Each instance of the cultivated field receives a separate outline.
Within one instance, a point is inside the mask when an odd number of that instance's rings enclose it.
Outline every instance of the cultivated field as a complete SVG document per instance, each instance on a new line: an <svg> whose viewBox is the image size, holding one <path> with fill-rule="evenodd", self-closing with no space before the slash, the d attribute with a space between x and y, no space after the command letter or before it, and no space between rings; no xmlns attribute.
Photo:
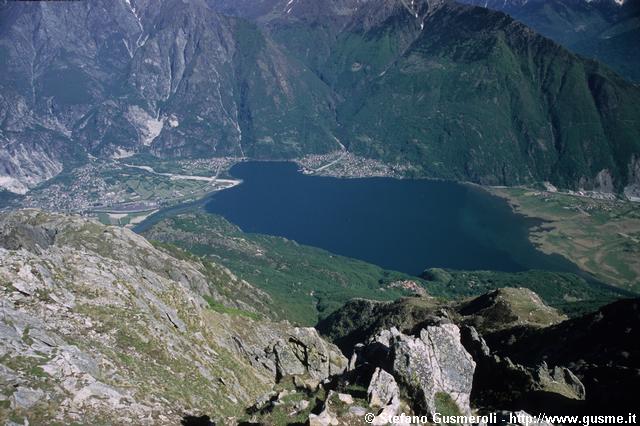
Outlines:
<svg viewBox="0 0 640 426"><path fill-rule="evenodd" d="M546 223L531 230L530 238L545 253L556 253L566 257L601 280L625 289L636 291L640 290L640 204L618 200L603 200L567 194L533 190L521 188L491 188L490 192L509 200L516 211L527 216L544 219Z"/></svg>

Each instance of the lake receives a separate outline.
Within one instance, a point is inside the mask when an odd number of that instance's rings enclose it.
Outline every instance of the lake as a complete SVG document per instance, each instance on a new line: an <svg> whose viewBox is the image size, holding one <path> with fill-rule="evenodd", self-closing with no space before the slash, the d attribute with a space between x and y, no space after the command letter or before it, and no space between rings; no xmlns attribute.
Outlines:
<svg viewBox="0 0 640 426"><path fill-rule="evenodd" d="M577 267L563 258L544 254L536 249L528 239L528 229L540 222L514 213L507 202L471 185L427 180L402 180L387 178L343 179L305 175L299 172L296 164L283 162L245 162L232 167L231 175L244 181L240 186L214 194L205 204L205 211L223 216L247 232L275 235L325 249L334 253L359 259L387 268L417 275L426 268L437 267L465 270L495 270L513 272L531 269L578 272Z"/></svg>

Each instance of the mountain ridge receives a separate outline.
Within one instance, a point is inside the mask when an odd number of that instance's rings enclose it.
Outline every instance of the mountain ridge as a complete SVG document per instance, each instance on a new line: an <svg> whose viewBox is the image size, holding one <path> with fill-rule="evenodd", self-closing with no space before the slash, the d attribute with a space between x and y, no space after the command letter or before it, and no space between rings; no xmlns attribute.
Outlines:
<svg viewBox="0 0 640 426"><path fill-rule="evenodd" d="M227 156L263 159L288 159L340 150L343 145L354 154L391 163L404 162L416 176L508 185L549 181L559 186L621 193L625 187L638 185L636 170L640 155L637 118L640 90L596 63L577 57L500 14L444 1L435 3L373 0L367 2L326 0L328 8L322 11L308 2L297 2L288 14L280 2L264 2L265 8L247 17L225 17L217 8L228 12L229 3L201 1L187 4L170 0L159 3L120 1L54 4L5 2L0 9L4 30L0 39L3 77L0 84L1 185L19 193L93 156L122 157L145 151L164 158ZM61 29L65 21L72 22L73 43ZM240 3L238 15L249 13ZM478 45L480 39L491 48Z"/></svg>
<svg viewBox="0 0 640 426"><path fill-rule="evenodd" d="M640 33L638 22L640 15L640 3L636 0L619 1L615 0L587 1L580 0L564 1L540 1L536 0L521 2L516 1L464 0L462 2L505 12L544 35L558 42L575 52L604 62L626 78L636 82L640 81L640 76L637 71L638 65L636 58L638 54L636 41Z"/></svg>
<svg viewBox="0 0 640 426"><path fill-rule="evenodd" d="M404 413L431 416L446 409L459 414L496 409L516 412L524 409L573 410L618 409L626 413L635 401L611 380L600 380L607 372L625 376L625 386L636 387L637 338L638 300L621 300L596 312L568 320L531 291L523 288L500 288L478 297L450 300L423 295L383 303L356 298L324 320L319 328L352 356L348 361L339 348L312 329L270 319L268 296L218 265L154 246L128 229L102 225L87 219L30 209L0 214L0 291L3 301L0 318L0 420L20 424L69 423L159 425L196 422L288 424L296 422L354 424L369 410L379 416ZM600 346L590 346L591 338L604 337ZM606 365L607 357L620 362L618 366Z"/></svg>
<svg viewBox="0 0 640 426"><path fill-rule="evenodd" d="M82 218L51 214L35 210L24 210L0 215L0 290L3 299L0 332L0 419L34 424L71 423L111 424L116 423L149 424L178 424L185 415L199 416L207 413L223 419L243 414L239 406L247 407L276 384L282 374L307 374L310 378L321 380L344 369L346 361L337 348L321 339L314 329L293 327L289 323L270 321L269 296L215 264L207 266L200 261L181 259L153 246L143 238L126 229L105 226Z"/></svg>

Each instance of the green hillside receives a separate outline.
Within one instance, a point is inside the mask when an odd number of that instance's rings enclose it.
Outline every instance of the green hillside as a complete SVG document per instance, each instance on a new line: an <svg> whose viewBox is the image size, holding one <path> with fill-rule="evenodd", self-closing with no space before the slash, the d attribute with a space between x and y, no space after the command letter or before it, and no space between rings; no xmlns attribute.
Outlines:
<svg viewBox="0 0 640 426"><path fill-rule="evenodd" d="M523 2L498 0L463 0L462 2L505 12L519 21L524 23L539 33L556 41L572 51L603 62L627 79L636 82L640 81L640 46L638 42L640 35L640 3L636 0L627 0L621 4L613 0L594 1L572 0L536 0Z"/></svg>
<svg viewBox="0 0 640 426"><path fill-rule="evenodd" d="M420 168L424 175L460 180L471 180L487 184L506 184L550 180L563 187L580 186L619 190L628 183L628 169L633 153L640 150L640 90L601 65L578 57L502 14L459 5L446 5L425 18L424 29L406 49L398 52L382 68L376 56L367 63L359 53L370 51L386 52L402 35L388 34L388 26L344 35L333 57L339 75L352 73L369 82L365 86L344 84L347 78L339 78L337 85L347 100L340 109L344 135L351 135L349 149L366 156L408 162ZM372 78L360 70L369 69L378 73Z"/></svg>
<svg viewBox="0 0 640 426"><path fill-rule="evenodd" d="M278 316L309 326L338 308L351 298L360 297L382 300L391 300L413 292L389 286L393 282L411 279L419 286L422 280L397 272L388 271L368 263L332 254L323 250L298 244L284 238L245 233L221 217L215 215L187 213L165 219L142 234L148 239L172 244L185 249L191 253L224 265L240 278L270 294L274 301Z"/></svg>
<svg viewBox="0 0 640 426"><path fill-rule="evenodd" d="M291 159L334 152L344 145L351 154L393 165L400 163L417 176L510 185L546 181L563 188L579 188L618 192L639 181L633 171L640 156L640 89L597 62L576 55L502 13L449 1L403 3L398 0L333 0L293 2L263 1L257 9L248 3L165 0L157 5L120 3L85 4L90 13L81 12L78 2L60 2L45 8L34 2L10 2L0 7L4 20L0 40L0 86L4 100L0 104L0 156L5 164L3 186L31 187L94 157L107 158L147 153L162 158L244 157L262 159ZM634 41L632 24L613 27L598 40L604 53L629 50ZM15 52L35 52L30 62ZM68 28L75 37L69 38L58 28Z"/></svg>
<svg viewBox="0 0 640 426"><path fill-rule="evenodd" d="M537 271L510 273L491 271L447 271L439 269L428 269L420 278L397 272L389 271L369 263L333 254L324 250L304 245L279 237L246 233L220 216L194 212L167 217L144 232L143 236L170 251L177 257L199 257L207 262L223 265L241 279L269 294L272 300L269 305L274 317L309 325L315 324L353 298L363 298L375 300L394 300L399 297L424 292L437 298L452 299L479 295L499 287L524 287L537 292L546 303L570 314L600 306L626 294L588 282L574 274Z"/></svg>

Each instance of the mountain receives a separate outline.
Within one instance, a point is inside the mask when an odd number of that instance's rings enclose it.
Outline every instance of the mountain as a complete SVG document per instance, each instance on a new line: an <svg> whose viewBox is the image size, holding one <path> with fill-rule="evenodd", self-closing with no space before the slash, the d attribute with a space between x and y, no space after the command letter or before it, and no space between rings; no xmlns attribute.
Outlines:
<svg viewBox="0 0 640 426"><path fill-rule="evenodd" d="M620 390L637 388L638 300L625 300L603 307L600 311L568 320L529 289L500 288L478 297L450 300L423 295L385 302L355 299L323 320L318 328L352 357L348 360L338 346L324 339L315 328L293 327L289 322L272 320L273 299L214 261L186 255L173 247L157 247L127 229L105 226L90 220L29 209L0 214L0 367L0 421L9 424L128 424L137 425L212 424L357 424L368 411L377 416L377 422L402 412L433 417L437 413L454 415L507 410L506 417L524 409L544 409L546 413L627 412L636 407L632 392L620 398ZM238 240L237 231L230 230L230 238ZM618 388L613 380L625 376Z"/></svg>
<svg viewBox="0 0 640 426"><path fill-rule="evenodd" d="M590 314L567 320L545 305L536 294L524 289L498 289L477 298L447 303L434 298L408 298L390 302L376 302L365 300L353 300L317 325L322 333L334 341L347 353L354 353L354 358L375 363L396 356L388 347L403 341L403 335L424 337L423 330L452 323L460 328L460 342L472 356L475 363L473 383L470 395L471 405L512 410L562 415L633 412L636 402L632 391L638 387L638 299L621 300Z"/></svg>
<svg viewBox="0 0 640 426"><path fill-rule="evenodd" d="M236 16L265 23L285 20L292 21L302 21L310 23L322 23L327 24L332 20L334 25L344 24L359 8L370 0L319 0L315 1L307 0L240 0L236 1L230 0L212 0L213 7L227 15ZM338 21L334 20L337 16Z"/></svg>
<svg viewBox="0 0 640 426"><path fill-rule="evenodd" d="M347 361L336 347L321 339L313 328L296 328L285 322L270 322L270 297L235 277L224 268L214 264L176 258L128 230L105 226L83 219L29 210L2 215L0 219L0 290L2 297L0 328L0 419L3 424L155 424L159 425L180 424L181 419L209 414L219 419L245 415L243 409L273 388L282 375L299 374L319 381L344 369Z"/></svg>
<svg viewBox="0 0 640 426"><path fill-rule="evenodd" d="M634 403L633 393L639 376L640 338L639 322L640 318L640 301L636 299L619 301L601 308L596 312L543 329L523 329L499 332L488 338L488 342L503 356L507 356L516 362L536 363L543 360L552 365L567 365L580 377L587 388L592 388L593 392L586 398L594 407L594 412L601 407L611 412L624 408Z"/></svg>
<svg viewBox="0 0 640 426"><path fill-rule="evenodd" d="M444 1L367 0L229 2L225 0L99 1L86 2L4 2L0 7L0 186L20 193L93 157L124 157L140 152L168 158L226 156L266 159L288 159L346 149L359 156L407 165L412 175L472 181L487 184L517 184L551 180L556 186L613 192L638 183L639 128L637 120L640 89L597 63L572 54L500 13Z"/></svg>
<svg viewBox="0 0 640 426"><path fill-rule="evenodd" d="M257 158L291 157L303 152L326 151L335 146L331 133L334 126L333 95L322 81L262 34L255 25L219 15L203 1L185 2L170 0L161 2L121 1L70 2L62 4L4 2L1 9L0 53L2 68L0 115L2 119L1 148L3 186L19 192L61 171L62 167L89 155L122 157L144 149L161 156L249 156Z"/></svg>
<svg viewBox="0 0 640 426"><path fill-rule="evenodd" d="M368 155L379 155L418 164L424 174L491 184L538 181L547 177L563 186L589 186L604 190L625 181L635 157L631 155L637 130L632 117L637 115L637 102L621 100L629 96L636 98L638 89L593 62L583 60L503 15L476 8L446 3L428 13L422 22L405 13L396 25L404 31L385 32L392 28L388 23L368 29L349 32L338 45L344 49L355 44L357 48L334 56L338 73L359 73L368 84L347 87L352 94L342 106L342 116L349 116L345 127L355 136L349 149ZM387 58L364 58L365 46L382 53L390 39L395 41ZM406 28L414 28L415 39L406 39Z"/></svg>
<svg viewBox="0 0 640 426"><path fill-rule="evenodd" d="M573 51L606 63L623 76L635 82L640 81L640 69L638 41L640 37L640 3L636 0L601 0L597 1L575 0L564 1L556 0L506 1L498 0L463 0L462 2L505 12L534 29L541 34L554 40Z"/></svg>

